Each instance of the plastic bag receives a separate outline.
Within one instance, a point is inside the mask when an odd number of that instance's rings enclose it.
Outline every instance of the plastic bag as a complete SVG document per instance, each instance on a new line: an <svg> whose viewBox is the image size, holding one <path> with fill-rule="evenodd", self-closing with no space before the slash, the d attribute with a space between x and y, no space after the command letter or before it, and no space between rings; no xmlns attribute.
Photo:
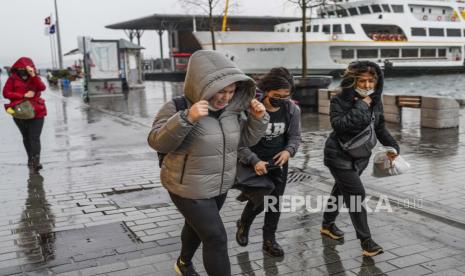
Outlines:
<svg viewBox="0 0 465 276"><path fill-rule="evenodd" d="M373 175L377 177L381 177L399 175L404 173L408 171L410 167L410 165L403 157L399 155L392 161L389 159L388 155L392 154L397 156L397 152L394 148L386 147L383 151L377 152L374 157Z"/></svg>

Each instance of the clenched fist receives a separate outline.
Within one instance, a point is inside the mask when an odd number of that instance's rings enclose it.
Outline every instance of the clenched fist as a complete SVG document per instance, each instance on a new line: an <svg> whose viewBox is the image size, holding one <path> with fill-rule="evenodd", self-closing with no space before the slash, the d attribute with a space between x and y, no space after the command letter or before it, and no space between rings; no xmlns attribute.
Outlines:
<svg viewBox="0 0 465 276"><path fill-rule="evenodd" d="M192 105L188 110L187 118L189 122L193 124L200 120L203 117L207 116L209 114L208 112L208 108L209 104L207 100L202 100Z"/></svg>
<svg viewBox="0 0 465 276"><path fill-rule="evenodd" d="M262 103L255 99L253 99L250 103L250 112L252 116L256 119L258 119L263 118L266 112L265 106Z"/></svg>

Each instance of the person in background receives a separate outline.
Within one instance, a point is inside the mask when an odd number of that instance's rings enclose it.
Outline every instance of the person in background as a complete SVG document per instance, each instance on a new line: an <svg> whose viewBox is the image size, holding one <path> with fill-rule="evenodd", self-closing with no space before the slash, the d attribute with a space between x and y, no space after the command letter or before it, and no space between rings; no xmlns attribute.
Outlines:
<svg viewBox="0 0 465 276"><path fill-rule="evenodd" d="M3 89L3 97L11 101L4 106L6 110L10 109L26 100L30 101L34 109L35 117L31 119L22 119L12 118L23 136L23 142L28 158L28 166L37 171L43 168L40 161L41 145L40 137L44 123L44 118L47 114L45 100L40 97L46 87L38 75L37 77L37 71L33 62L30 58L22 57L15 62L11 68L11 75L7 80Z"/></svg>

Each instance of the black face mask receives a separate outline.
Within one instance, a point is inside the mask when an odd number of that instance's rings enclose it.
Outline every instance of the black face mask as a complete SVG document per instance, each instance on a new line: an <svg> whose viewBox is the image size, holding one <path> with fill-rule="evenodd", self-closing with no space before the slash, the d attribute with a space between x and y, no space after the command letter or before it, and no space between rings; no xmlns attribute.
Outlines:
<svg viewBox="0 0 465 276"><path fill-rule="evenodd" d="M27 70L22 69L18 69L17 71L16 69L16 73L21 79L26 80L29 76L29 72L28 74Z"/></svg>
<svg viewBox="0 0 465 276"><path fill-rule="evenodd" d="M268 97L270 105L276 108L285 106L288 100L284 99L277 98L273 97Z"/></svg>

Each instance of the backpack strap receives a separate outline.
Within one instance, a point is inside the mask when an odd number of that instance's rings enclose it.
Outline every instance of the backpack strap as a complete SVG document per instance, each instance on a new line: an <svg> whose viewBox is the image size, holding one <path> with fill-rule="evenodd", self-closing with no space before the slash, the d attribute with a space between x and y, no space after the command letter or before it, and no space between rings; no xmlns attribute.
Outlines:
<svg viewBox="0 0 465 276"><path fill-rule="evenodd" d="M184 96L181 96L173 98L173 101L175 105L176 109L177 112L183 110L188 109L188 104L186 98Z"/></svg>

